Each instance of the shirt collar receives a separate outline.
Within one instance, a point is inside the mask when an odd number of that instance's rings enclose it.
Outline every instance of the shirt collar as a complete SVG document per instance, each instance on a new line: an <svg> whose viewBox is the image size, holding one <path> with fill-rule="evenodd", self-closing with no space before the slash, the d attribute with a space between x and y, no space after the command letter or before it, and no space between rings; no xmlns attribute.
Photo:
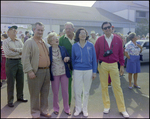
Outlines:
<svg viewBox="0 0 150 119"><path fill-rule="evenodd" d="M13 41L12 40L9 36L8 39L9 41ZM14 39L18 41L18 39L16 38Z"/></svg>
<svg viewBox="0 0 150 119"><path fill-rule="evenodd" d="M104 35L105 39L110 39L109 38L113 39L114 35L112 33L111 36L108 38L107 38L105 34Z"/></svg>

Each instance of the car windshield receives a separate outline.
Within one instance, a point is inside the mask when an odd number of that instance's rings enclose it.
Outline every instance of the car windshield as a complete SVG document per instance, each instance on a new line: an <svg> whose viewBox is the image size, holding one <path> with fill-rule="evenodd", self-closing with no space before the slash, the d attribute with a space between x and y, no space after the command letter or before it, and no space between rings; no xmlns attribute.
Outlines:
<svg viewBox="0 0 150 119"><path fill-rule="evenodd" d="M137 44L142 45L143 41L137 41Z"/></svg>

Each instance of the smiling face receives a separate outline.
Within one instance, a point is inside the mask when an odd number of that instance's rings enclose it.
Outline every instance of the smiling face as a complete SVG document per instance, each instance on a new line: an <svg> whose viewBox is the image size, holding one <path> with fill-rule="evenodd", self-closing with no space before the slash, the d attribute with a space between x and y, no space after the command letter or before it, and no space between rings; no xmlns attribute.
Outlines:
<svg viewBox="0 0 150 119"><path fill-rule="evenodd" d="M34 36L40 38L42 38L44 30L44 26L37 24L35 29L33 29L34 33Z"/></svg>
<svg viewBox="0 0 150 119"><path fill-rule="evenodd" d="M51 38L50 45L53 46L58 46L59 44L59 40L57 36L55 35Z"/></svg>
<svg viewBox="0 0 150 119"><path fill-rule="evenodd" d="M84 30L80 30L79 39L81 40L85 40L87 35L86 36L86 31Z"/></svg>
<svg viewBox="0 0 150 119"><path fill-rule="evenodd" d="M110 24L108 23L109 24L105 24L103 25L103 29L102 29L106 36L107 35L111 35L112 31L112 28Z"/></svg>
<svg viewBox="0 0 150 119"><path fill-rule="evenodd" d="M65 32L67 35L68 36L72 35L74 31L74 29L71 24L66 24L65 27Z"/></svg>

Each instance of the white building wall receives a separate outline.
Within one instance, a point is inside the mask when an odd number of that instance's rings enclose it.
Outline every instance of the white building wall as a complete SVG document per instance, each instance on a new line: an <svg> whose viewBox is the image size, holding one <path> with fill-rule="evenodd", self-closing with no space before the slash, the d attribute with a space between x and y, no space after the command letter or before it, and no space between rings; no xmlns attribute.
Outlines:
<svg viewBox="0 0 150 119"><path fill-rule="evenodd" d="M50 29L50 25L45 25L44 23L45 29L43 34L43 38L44 38L48 35L46 34L51 31Z"/></svg>
<svg viewBox="0 0 150 119"><path fill-rule="evenodd" d="M121 10L123 11L114 12L114 14L115 14L126 19L128 19L128 10Z"/></svg>
<svg viewBox="0 0 150 119"><path fill-rule="evenodd" d="M55 31L58 35L60 31L60 25L52 25L51 27L51 31Z"/></svg>
<svg viewBox="0 0 150 119"><path fill-rule="evenodd" d="M135 15L135 10L129 10L129 20L135 22L135 18L136 14Z"/></svg>
<svg viewBox="0 0 150 119"><path fill-rule="evenodd" d="M128 28L123 28L123 35L127 35L127 33L131 30Z"/></svg>

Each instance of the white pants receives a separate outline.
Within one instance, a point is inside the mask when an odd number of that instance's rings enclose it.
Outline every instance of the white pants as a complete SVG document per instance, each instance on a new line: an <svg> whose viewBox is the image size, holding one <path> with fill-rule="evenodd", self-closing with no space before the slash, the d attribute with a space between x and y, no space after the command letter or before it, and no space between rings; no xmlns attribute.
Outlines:
<svg viewBox="0 0 150 119"><path fill-rule="evenodd" d="M75 102L75 107L77 108L75 108L77 112L82 112L80 111L87 112L88 101L90 86L91 88L92 78L92 70L74 70L73 73L73 82L74 86ZM83 110L82 107L82 102L81 95L83 91Z"/></svg>

